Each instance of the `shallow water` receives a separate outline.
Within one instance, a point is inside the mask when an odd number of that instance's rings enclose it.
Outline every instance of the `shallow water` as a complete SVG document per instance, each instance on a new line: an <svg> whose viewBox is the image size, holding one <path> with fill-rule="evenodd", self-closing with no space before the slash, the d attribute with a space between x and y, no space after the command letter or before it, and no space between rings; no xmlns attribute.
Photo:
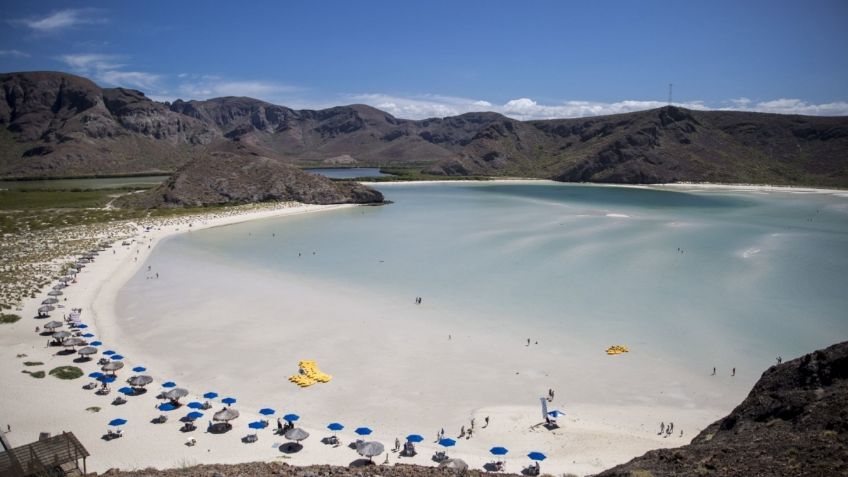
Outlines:
<svg viewBox="0 0 848 477"><path fill-rule="evenodd" d="M202 360L185 365L186 376L208 382L225 375L234 387L239 379L261 381L264 370L247 366L253 357L263 362L294 361L294 356L334 356L333 347L350 346L350 359L368 360L368 349L396 367L418 365L418 357L406 355L404 343L412 332L463 335L485 339L464 345L475 352L459 357L458 369L474 369L451 386L490 386L484 355L510 343L523 346L528 336L549 346L524 374L537 380L500 392L502 402L527 401L528 385L544 389L548 381L583 383L569 397L613 403L676 399L677 406L734 405L778 354L788 359L848 338L848 198L833 194L759 193L709 190L684 192L674 190L553 184L376 184L393 204L381 207L361 207L239 224L175 236L157 247L148 263L164 277L153 281L144 269L125 286L118 299L119 323L140 349L146 340L172 343L175 360L189 361L208 347L234 355L233 369L204 370ZM634 351L626 367L604 369L606 382L579 376L582 360L594 360L610 344L628 344ZM348 314L328 307L337 301L375 316L360 335L331 338L334 327L349 319ZM735 366L742 375L719 386L706 381L712 365L724 376ZM417 391L397 382L385 391L413 403ZM200 327L220 338L212 343L193 343L191 327ZM491 402L486 399L456 403L448 396L433 403L465 409ZM246 326L268 333L241 343L237 330ZM425 315L408 315L415 296L423 296ZM224 296L239 303L230 307L204 305ZM361 372L338 361L335 371L352 375ZM629 385L629 393L612 393L617 382ZM191 323L187 317L201 308L205 315ZM306 297L295 311L287 301L296 300ZM699 383L680 382L679 376L692 376ZM360 352L370 337L382 337ZM270 385L261 391L270 396L277 388ZM190 347L192 353L178 354L180 347ZM344 397L344 386L334 391Z"/></svg>
<svg viewBox="0 0 848 477"><path fill-rule="evenodd" d="M306 168L304 171L324 176L333 179L347 179L371 177L386 177L392 175L382 173L379 168Z"/></svg>

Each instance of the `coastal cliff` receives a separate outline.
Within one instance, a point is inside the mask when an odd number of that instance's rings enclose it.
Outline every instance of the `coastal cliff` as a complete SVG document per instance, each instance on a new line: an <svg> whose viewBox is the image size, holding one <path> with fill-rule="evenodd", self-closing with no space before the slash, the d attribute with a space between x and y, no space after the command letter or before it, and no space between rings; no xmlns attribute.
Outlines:
<svg viewBox="0 0 848 477"><path fill-rule="evenodd" d="M220 152L267 157L298 166L379 166L413 170L429 176L518 176L574 182L622 183L711 182L848 187L848 117L823 117L724 111L694 111L672 106L618 115L522 122L491 112L469 113L451 117L407 121L366 105L341 106L320 110L296 110L251 98L226 97L197 101L155 102L138 91L121 88L101 88L86 78L58 72L0 73L0 177L44 177L171 172L193 159Z"/></svg>
<svg viewBox="0 0 848 477"><path fill-rule="evenodd" d="M283 164L276 160L263 157L243 156L227 153L214 153L208 156L193 160L181 168L163 184L149 191L123 196L116 205L149 208L191 206L189 207L231 205L275 201L294 201L310 204L342 204L346 203L373 204L383 203L383 195L378 191L353 181L333 181L322 176L305 172L293 166Z"/></svg>
<svg viewBox="0 0 848 477"><path fill-rule="evenodd" d="M843 342L767 369L745 400L727 416L711 425L694 438L690 444L679 448L653 450L640 457L601 473L597 477L662 476L706 475L719 477L730 476L769 476L816 477L848 475L848 363L848 342Z"/></svg>

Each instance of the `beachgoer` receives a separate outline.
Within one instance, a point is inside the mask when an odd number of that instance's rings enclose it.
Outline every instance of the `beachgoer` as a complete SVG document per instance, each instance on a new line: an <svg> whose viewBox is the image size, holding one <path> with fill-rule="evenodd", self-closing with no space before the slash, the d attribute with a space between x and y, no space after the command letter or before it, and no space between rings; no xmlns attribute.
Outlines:
<svg viewBox="0 0 848 477"><path fill-rule="evenodd" d="M159 273L157 272L155 275L157 280L159 277Z"/></svg>
<svg viewBox="0 0 848 477"><path fill-rule="evenodd" d="M683 435L683 430L680 430L680 435L679 435L682 439Z"/></svg>
<svg viewBox="0 0 848 477"><path fill-rule="evenodd" d="M449 338L447 339L451 340L452 339L452 335L450 334L449 333Z"/></svg>
<svg viewBox="0 0 848 477"><path fill-rule="evenodd" d="M736 367L732 368L732 372L731 376L735 376L736 369L734 368Z"/></svg>
<svg viewBox="0 0 848 477"><path fill-rule="evenodd" d="M665 430L665 426L664 422L661 422L660 431L658 434L658 435L663 434Z"/></svg>
<svg viewBox="0 0 848 477"><path fill-rule="evenodd" d="M470 439L472 435L472 429L469 429L467 432L466 439Z"/></svg>
<svg viewBox="0 0 848 477"><path fill-rule="evenodd" d="M470 430L473 430L475 425L475 420L472 416L470 423Z"/></svg>
<svg viewBox="0 0 848 477"><path fill-rule="evenodd" d="M529 347L531 342L531 340L529 337L527 340L527 345L525 345Z"/></svg>
<svg viewBox="0 0 848 477"><path fill-rule="evenodd" d="M283 430L283 427L282 422L280 418L277 418L277 425L278 433L282 434Z"/></svg>
<svg viewBox="0 0 848 477"><path fill-rule="evenodd" d="M11 432L11 429L10 424L7 424L7 432Z"/></svg>
<svg viewBox="0 0 848 477"><path fill-rule="evenodd" d="M463 425L462 427L461 425L460 438L465 436L466 432L465 430L465 426Z"/></svg>
<svg viewBox="0 0 848 477"><path fill-rule="evenodd" d="M777 363L779 366L782 362L782 358L783 357L779 356L777 358Z"/></svg>
<svg viewBox="0 0 848 477"><path fill-rule="evenodd" d="M398 438L395 439L395 444L394 451L397 452L400 448L400 442Z"/></svg>
<svg viewBox="0 0 848 477"><path fill-rule="evenodd" d="M443 439L445 435L445 433L444 428L441 428L440 433L440 439Z"/></svg>
<svg viewBox="0 0 848 477"><path fill-rule="evenodd" d="M714 375L712 376L716 375L716 369L717 368L713 367L712 375Z"/></svg>
<svg viewBox="0 0 848 477"><path fill-rule="evenodd" d="M38 333L39 333L40 329L37 325L35 328L35 332Z"/></svg>
<svg viewBox="0 0 848 477"><path fill-rule="evenodd" d="M487 415L484 420L485 421L485 425L482 427L488 427L489 423L489 418Z"/></svg>

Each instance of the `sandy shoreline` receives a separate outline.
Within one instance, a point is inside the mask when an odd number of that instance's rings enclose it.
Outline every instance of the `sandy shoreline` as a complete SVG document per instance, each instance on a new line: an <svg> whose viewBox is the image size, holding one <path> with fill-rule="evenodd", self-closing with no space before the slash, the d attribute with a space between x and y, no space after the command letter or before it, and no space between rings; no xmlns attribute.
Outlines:
<svg viewBox="0 0 848 477"><path fill-rule="evenodd" d="M129 403L118 407L109 405L116 392L105 398L79 388L89 380L61 381L49 376L39 381L21 373L23 360L45 361L44 370L70 363L72 357L52 355L55 349L44 347L46 338L33 333L33 328L49 320L31 320L44 294L24 303L21 322L3 326L0 377L4 385L0 395L0 408L8 410L0 416L0 424L13 427L9 437L16 446L34 440L41 431L73 430L92 454L88 469L102 471L112 467L131 468L180 466L185 464L280 459L295 464L348 464L358 456L348 449L327 447L318 441L329 434L316 416L329 417L329 404L344 406L330 395L316 394L297 409L308 419L305 429L312 434L302 451L288 456L275 447L285 439L271 435L269 430L260 431L259 443L247 446L238 440L247 433L246 423L257 419L260 403L288 413L290 404L283 402L258 403L248 398L234 406L242 412L233 432L220 436L204 434L205 419L191 435L199 441L195 448L183 445L187 436L179 432L177 419L186 411L175 411L166 425L155 425L148 422L160 413L154 409L155 397L163 380L174 379L181 385L179 368L160 359L155 343L135 348L121 341L123 330L117 323L115 299L122 286L142 268L158 243L173 234L259 219L334 209L349 206L299 206L205 219L176 219L156 230L140 232L131 247L117 245L101 255L80 274L78 283L66 289L67 308L82 307L84 321L104 346L127 354L126 366L114 388L131 374L129 367L145 365L155 380L146 395L129 398ZM685 444L702 428L729 410L701 406L684 412L666 403L623 404L615 407L594 404L590 398L567 402L568 417L560 420L561 428L552 432L534 426L540 422L538 405L499 405L500 399L494 395L481 397L487 404L463 411L461 420L432 421L439 409L421 409L420 422L433 422L432 427L417 429L425 438L416 457L402 462L432 466L431 456L439 447L433 444L434 432L443 425L449 437L456 437L460 425L475 417L478 434L447 453L461 457L478 469L492 460L487 449L499 444L516 452L507 456L508 470L517 472L530 461L523 455L531 449L549 454L542 471L552 473L593 473L652 449ZM359 425L369 425L377 431L373 437L391 448L400 424L377 416L360 416L363 422L344 422L348 427L340 434L345 443L356 437L350 430ZM687 430L683 437L660 438L653 426L662 416L674 416L677 428ZM109 420L121 416L129 421L123 438L109 443L100 439ZM363 298L340 299L339 308L362 306ZM345 356L328 352L327 361L340 360L332 372L344 369ZM369 383L352 383L354 393L368 393ZM294 286L283 296L296 303L299 290ZM207 390L188 386L192 400ZM87 373L98 369L93 362L80 365ZM236 394L250 396L249 383L243 383L244 391L234 390ZM493 423L486 429L478 429L486 415ZM98 414L84 410L92 405L103 408ZM532 358L525 366L538 366L541 358ZM391 453L390 462L398 462L397 456ZM561 401L555 400L550 406L555 409ZM59 308L52 318L63 316ZM25 352L27 358L15 358Z"/></svg>

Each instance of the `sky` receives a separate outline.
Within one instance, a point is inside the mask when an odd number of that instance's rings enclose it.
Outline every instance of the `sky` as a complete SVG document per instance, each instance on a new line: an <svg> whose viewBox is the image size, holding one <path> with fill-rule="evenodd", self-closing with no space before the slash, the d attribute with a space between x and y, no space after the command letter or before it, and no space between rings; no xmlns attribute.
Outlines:
<svg viewBox="0 0 848 477"><path fill-rule="evenodd" d="M243 95L299 109L366 103L403 118L441 117L472 111L495 111L517 119L592 116L653 108L667 104L671 82L673 103L696 109L733 109L819 115L848 115L848 0L765 1L530 1L469 0L349 1L147 1L141 2L69 2L47 1L4 2L0 24L0 72L40 70L62 71L86 76L105 88L119 86L141 90L153 99L167 101Z"/></svg>

